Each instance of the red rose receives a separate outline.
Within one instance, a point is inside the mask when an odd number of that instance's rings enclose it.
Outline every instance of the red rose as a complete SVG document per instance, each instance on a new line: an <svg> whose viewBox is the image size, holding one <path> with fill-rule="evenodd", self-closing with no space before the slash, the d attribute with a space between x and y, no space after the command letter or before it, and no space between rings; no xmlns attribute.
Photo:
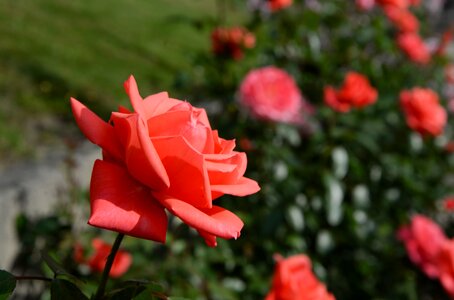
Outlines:
<svg viewBox="0 0 454 300"><path fill-rule="evenodd" d="M423 64L427 64L431 59L429 50L420 37L417 33L402 33L398 35L397 40L397 44L406 55L413 61L417 63Z"/></svg>
<svg viewBox="0 0 454 300"><path fill-rule="evenodd" d="M112 247L111 245L106 243L98 238L92 239L92 244L94 251L92 255L87 259L84 256L84 250L80 244L76 244L74 252L74 258L77 263L83 264L87 264L90 268L92 272L102 273L106 264L107 258L111 251ZM115 257L110 271L109 276L116 278L122 276L128 270L132 263L132 256L127 252L123 250L118 250Z"/></svg>
<svg viewBox="0 0 454 300"><path fill-rule="evenodd" d="M384 7L385 14L393 25L396 26L399 31L404 32L417 32L419 28L419 21L409 10L395 7L391 6Z"/></svg>
<svg viewBox="0 0 454 300"><path fill-rule="evenodd" d="M404 243L410 259L413 263L421 268L424 273L431 278L435 278L439 276L439 269L437 265L437 260L442 244L445 242L446 238L439 226L431 220L424 216L420 215L414 215L409 225L401 227L398 232L398 238Z"/></svg>
<svg viewBox="0 0 454 300"><path fill-rule="evenodd" d="M441 134L447 121L447 114L444 108L439 104L438 95L430 89L414 88L411 90L405 90L400 93L400 103L404 113L408 126L422 135L431 135L435 136Z"/></svg>
<svg viewBox="0 0 454 300"><path fill-rule="evenodd" d="M113 112L108 123L102 120L77 100L71 99L73 113L79 127L89 140L103 148L103 159L95 162L92 174L90 189L91 213L89 224L129 235L161 242L165 242L167 219L165 208L199 232L210 246L216 246L216 237L227 238L238 238L243 225L242 221L231 212L213 204L213 200L225 194L244 196L257 192L260 188L256 182L243 176L246 168L246 154L234 151L235 144L234 140L225 140L219 137L217 131L211 129L205 110L193 107L189 103L168 97L165 92L149 96L144 99L140 96L135 79L131 76L124 84L135 112L120 107L119 112Z"/></svg>
<svg viewBox="0 0 454 300"><path fill-rule="evenodd" d="M442 200L443 206L446 211L450 211L450 212L454 211L454 196L450 196Z"/></svg>
<svg viewBox="0 0 454 300"><path fill-rule="evenodd" d="M285 71L272 66L262 68L253 70L248 73L242 82L239 91L239 97L241 104L249 109L254 116L261 119L275 121L294 123L304 123L303 113L309 114L312 113L312 107L304 101L300 91L294 79Z"/></svg>
<svg viewBox="0 0 454 300"><path fill-rule="evenodd" d="M324 284L319 281L312 272L311 267L311 263L308 257L304 255L297 255L284 259L279 256L276 266L271 290L264 300L334 300L335 298L332 294L328 292Z"/></svg>
<svg viewBox="0 0 454 300"><path fill-rule="evenodd" d="M285 8L293 4L293 0L268 0L268 6L271 11L277 11Z"/></svg>
<svg viewBox="0 0 454 300"><path fill-rule="evenodd" d="M442 285L451 298L454 298L454 240L448 240L443 243L438 258L439 278Z"/></svg>
<svg viewBox="0 0 454 300"><path fill-rule="evenodd" d="M353 72L346 73L347 74L342 87L336 91L333 87L329 86L325 87L324 92L324 102L333 109L340 112L348 112L353 107L360 108L375 103L378 96L377 90L371 86L367 78L363 75Z"/></svg>
<svg viewBox="0 0 454 300"><path fill-rule="evenodd" d="M253 48L255 45L255 36L251 33L245 29L240 27L234 27L232 28L217 28L212 32L211 36L212 46L212 50L215 55L231 58L238 60L244 57L243 50L246 48Z"/></svg>

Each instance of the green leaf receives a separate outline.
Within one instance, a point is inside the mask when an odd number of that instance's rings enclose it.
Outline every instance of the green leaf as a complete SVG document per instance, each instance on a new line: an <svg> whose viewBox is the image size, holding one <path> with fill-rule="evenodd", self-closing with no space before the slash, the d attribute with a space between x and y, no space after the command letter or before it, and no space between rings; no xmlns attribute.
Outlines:
<svg viewBox="0 0 454 300"><path fill-rule="evenodd" d="M6 271L2 270L0 270L0 300L4 300L7 299L11 295L14 290L16 286L16 279L13 275Z"/></svg>
<svg viewBox="0 0 454 300"><path fill-rule="evenodd" d="M51 300L88 300L88 297L85 296L75 284L67 280L57 278L52 281L51 288Z"/></svg>
<svg viewBox="0 0 454 300"><path fill-rule="evenodd" d="M49 267L55 274L57 276L65 276L73 281L77 283L83 283L83 281L71 274L58 262L45 252L41 252L42 257L43 259Z"/></svg>

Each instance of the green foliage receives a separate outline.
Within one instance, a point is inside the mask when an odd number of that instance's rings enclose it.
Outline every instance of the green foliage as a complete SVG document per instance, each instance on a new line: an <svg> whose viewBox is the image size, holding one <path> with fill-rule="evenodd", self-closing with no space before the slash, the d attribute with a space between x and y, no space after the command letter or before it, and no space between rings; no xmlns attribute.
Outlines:
<svg viewBox="0 0 454 300"><path fill-rule="evenodd" d="M12 294L16 287L16 279L13 275L8 272L4 270L0 270L0 300L4 300L8 299L11 294Z"/></svg>
<svg viewBox="0 0 454 300"><path fill-rule="evenodd" d="M69 281L64 279L57 278L52 281L50 289L51 291L51 299L54 300L89 300L79 289L75 284Z"/></svg>

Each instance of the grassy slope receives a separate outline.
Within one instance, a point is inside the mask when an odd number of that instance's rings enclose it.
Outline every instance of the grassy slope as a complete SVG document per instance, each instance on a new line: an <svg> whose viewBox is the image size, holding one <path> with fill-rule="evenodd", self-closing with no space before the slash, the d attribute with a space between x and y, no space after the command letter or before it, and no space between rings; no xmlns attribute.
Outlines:
<svg viewBox="0 0 454 300"><path fill-rule="evenodd" d="M15 156L19 153L27 153L37 143L41 143L49 135L61 130L61 122L70 118L67 102L70 96L75 96L106 116L107 110L116 107L118 100L126 101L121 84L130 74L134 74L144 95L166 89L178 97L176 91L171 90L175 74L190 67L192 53L208 48L207 30L197 30L196 21L215 16L214 0L124 0L98 1L36 0L31 1L0 1L0 8L0 132L0 155L4 157ZM60 116L56 122L55 115Z"/></svg>

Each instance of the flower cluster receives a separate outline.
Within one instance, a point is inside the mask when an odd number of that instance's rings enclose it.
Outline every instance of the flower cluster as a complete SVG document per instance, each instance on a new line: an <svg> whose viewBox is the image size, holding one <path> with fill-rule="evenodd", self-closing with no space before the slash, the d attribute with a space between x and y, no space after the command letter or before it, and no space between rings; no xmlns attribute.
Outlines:
<svg viewBox="0 0 454 300"><path fill-rule="evenodd" d="M214 30L211 35L212 49L213 53L218 56L222 57L231 58L238 60L242 59L244 55L244 49L249 49L254 47L255 43L255 37L252 33L241 27L223 28L219 27Z"/></svg>
<svg viewBox="0 0 454 300"><path fill-rule="evenodd" d="M378 0L377 2L383 9L389 21L395 26L398 31L397 39L397 44L406 55L414 62L422 64L426 64L431 60L431 55L428 48L423 41L418 33L419 29L419 22L413 13L409 10L410 6L415 6L420 4L420 1L400 0Z"/></svg>

